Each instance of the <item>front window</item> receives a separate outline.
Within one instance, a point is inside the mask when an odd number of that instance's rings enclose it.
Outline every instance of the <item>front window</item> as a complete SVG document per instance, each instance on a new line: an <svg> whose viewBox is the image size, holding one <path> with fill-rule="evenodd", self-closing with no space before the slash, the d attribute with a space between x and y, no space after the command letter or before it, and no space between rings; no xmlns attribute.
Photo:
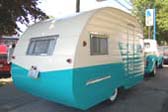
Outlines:
<svg viewBox="0 0 168 112"><path fill-rule="evenodd" d="M146 48L150 48L150 43L144 43L144 47Z"/></svg>
<svg viewBox="0 0 168 112"><path fill-rule="evenodd" d="M103 35L91 34L90 40L91 54L92 55L104 55L108 54L108 40L107 36Z"/></svg>
<svg viewBox="0 0 168 112"><path fill-rule="evenodd" d="M56 41L58 37L58 35L54 35L56 36L48 36L44 37L32 38L30 41L27 52L27 55L38 55L36 56L41 55L52 55L55 47Z"/></svg>

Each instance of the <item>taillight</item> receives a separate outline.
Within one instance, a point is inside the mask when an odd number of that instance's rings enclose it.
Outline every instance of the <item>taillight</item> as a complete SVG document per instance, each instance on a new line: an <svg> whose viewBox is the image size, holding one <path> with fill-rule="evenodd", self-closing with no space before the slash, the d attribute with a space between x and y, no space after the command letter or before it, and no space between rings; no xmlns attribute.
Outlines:
<svg viewBox="0 0 168 112"><path fill-rule="evenodd" d="M12 56L12 59L15 59L15 56Z"/></svg>
<svg viewBox="0 0 168 112"><path fill-rule="evenodd" d="M36 66L32 66L31 69L36 70L37 70L37 67Z"/></svg>
<svg viewBox="0 0 168 112"><path fill-rule="evenodd" d="M68 59L66 60L70 65L72 63L72 59Z"/></svg>

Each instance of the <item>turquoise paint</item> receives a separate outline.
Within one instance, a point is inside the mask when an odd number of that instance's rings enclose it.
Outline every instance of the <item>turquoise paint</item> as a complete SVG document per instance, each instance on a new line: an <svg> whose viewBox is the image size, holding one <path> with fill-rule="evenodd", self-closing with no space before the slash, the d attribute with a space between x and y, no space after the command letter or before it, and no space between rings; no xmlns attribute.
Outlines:
<svg viewBox="0 0 168 112"><path fill-rule="evenodd" d="M149 74L153 71L156 64L157 57L154 55L148 55L147 57L146 55L146 60L148 64L146 65L145 70L145 74Z"/></svg>
<svg viewBox="0 0 168 112"><path fill-rule="evenodd" d="M39 78L37 79L33 79L27 76L28 72L29 71L15 64L12 64L12 77L14 81L14 83L18 88L31 94L37 96L56 102L70 106L82 109L87 109L109 98L113 93L115 88L122 87L127 88L131 87L139 82L143 79L143 74L139 72L134 71L134 73L128 75L124 68L125 68L125 65L121 63L118 63L114 64L109 64L93 66L71 69L55 71L45 72L41 72ZM108 79L94 84L89 85L85 85L88 81L104 77L109 75L112 77Z"/></svg>
<svg viewBox="0 0 168 112"><path fill-rule="evenodd" d="M36 96L42 97L50 100L55 101L55 100L60 103L66 102L67 106L69 104L73 105L74 101L72 89L73 89L72 80L73 82L72 71L72 70L57 71L45 72L40 73L40 75L38 79L33 79L29 77L28 76L28 70L25 69L17 65L13 64L12 65L12 77L14 81L14 84L20 89L30 93Z"/></svg>
<svg viewBox="0 0 168 112"><path fill-rule="evenodd" d="M83 68L79 69L75 69L74 74L76 75L74 79L75 80L76 80L75 82L80 79L82 79L79 83L74 85L76 89L75 90L75 96L79 97L77 99L79 105L78 106L82 108L90 107L109 98L113 93L113 91L114 89L119 87L123 85L124 85L124 78L125 80L123 64L107 64L109 65L97 66L92 68L88 67L84 69ZM86 86L86 82L89 80L92 80L107 76L107 75L111 75L112 78L108 79L109 80L104 81L101 83L97 83L90 85Z"/></svg>
<svg viewBox="0 0 168 112"><path fill-rule="evenodd" d="M159 67L160 64L162 64L163 58L162 56L157 57L156 55L148 55L147 57L146 55L146 60L148 63L145 68L145 74L149 74L153 71L155 66Z"/></svg>
<svg viewBox="0 0 168 112"><path fill-rule="evenodd" d="M158 66L162 64L163 62L163 56L160 56L157 58L157 62Z"/></svg>

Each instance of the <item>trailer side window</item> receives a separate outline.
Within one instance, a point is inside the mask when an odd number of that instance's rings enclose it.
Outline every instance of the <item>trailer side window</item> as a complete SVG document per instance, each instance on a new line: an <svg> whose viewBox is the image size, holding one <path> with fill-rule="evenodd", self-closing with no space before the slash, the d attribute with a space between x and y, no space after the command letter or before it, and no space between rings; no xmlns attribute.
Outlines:
<svg viewBox="0 0 168 112"><path fill-rule="evenodd" d="M44 37L32 38L30 41L27 52L27 55L38 55L36 56L41 55L52 55L53 52L55 47L57 36L46 36L48 37Z"/></svg>
<svg viewBox="0 0 168 112"><path fill-rule="evenodd" d="M90 46L91 50L89 51L91 51L91 55L104 55L108 54L108 39L106 35L106 38L103 34L102 36L100 35L91 35L90 40Z"/></svg>

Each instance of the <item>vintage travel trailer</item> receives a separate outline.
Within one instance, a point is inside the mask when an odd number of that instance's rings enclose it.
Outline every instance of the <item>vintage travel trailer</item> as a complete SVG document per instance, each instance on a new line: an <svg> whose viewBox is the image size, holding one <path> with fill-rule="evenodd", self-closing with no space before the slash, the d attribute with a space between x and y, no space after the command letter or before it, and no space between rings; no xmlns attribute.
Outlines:
<svg viewBox="0 0 168 112"><path fill-rule="evenodd" d="M69 106L85 110L107 99L111 99L112 101L116 98L119 88L128 89L143 80L144 68L143 53L140 43L140 38L143 38L141 27L135 18L129 14L117 9L109 7L106 7L82 13L72 17L56 20L55 19L42 21L29 27L20 39L16 47L12 66L12 77L16 87L33 95L37 96L59 103Z"/></svg>

